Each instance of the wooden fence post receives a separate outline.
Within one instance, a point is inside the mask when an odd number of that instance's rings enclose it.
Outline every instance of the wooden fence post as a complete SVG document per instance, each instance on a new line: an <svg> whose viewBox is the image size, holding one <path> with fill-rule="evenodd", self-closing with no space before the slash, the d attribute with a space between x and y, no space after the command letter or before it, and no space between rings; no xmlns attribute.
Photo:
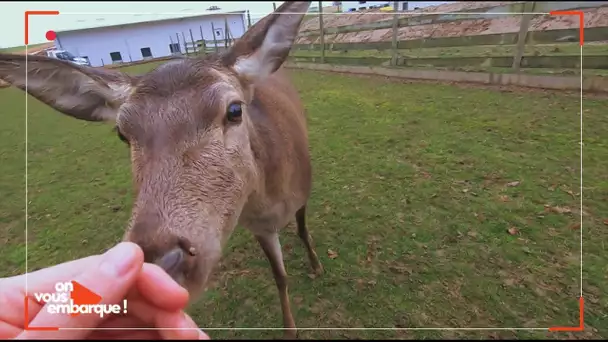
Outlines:
<svg viewBox="0 0 608 342"><path fill-rule="evenodd" d="M233 46L235 43L236 38L232 33L232 31L229 26L228 28L228 32L230 41L230 45Z"/></svg>
<svg viewBox="0 0 608 342"><path fill-rule="evenodd" d="M249 10L247 10L247 15L248 27L249 29L252 25L251 22L251 18Z"/></svg>
<svg viewBox="0 0 608 342"><path fill-rule="evenodd" d="M224 19L225 25L225 29L224 27L225 35L224 33L225 39L225 49L227 49L230 43L229 25L226 16Z"/></svg>
<svg viewBox="0 0 608 342"><path fill-rule="evenodd" d="M204 55L206 55L206 42L204 37L203 30L201 25L199 25L199 27L201 35L201 48Z"/></svg>
<svg viewBox="0 0 608 342"><path fill-rule="evenodd" d="M276 11L276 4L277 3L273 2L273 10Z"/></svg>
<svg viewBox="0 0 608 342"><path fill-rule="evenodd" d="M195 42L193 36L192 30L190 28L189 31L191 39L193 49L195 54L199 53L198 52L198 50Z"/></svg>
<svg viewBox="0 0 608 342"><path fill-rule="evenodd" d="M521 20L520 29L516 48L512 66L513 71L519 72L522 58L524 53L528 31L533 14L523 14ZM528 13L533 12L535 7L536 2L525 2L523 6L522 13Z"/></svg>
<svg viewBox="0 0 608 342"><path fill-rule="evenodd" d="M211 22L212 29L212 33L215 47L215 51L218 52L217 37L216 39L215 28L213 22Z"/></svg>
<svg viewBox="0 0 608 342"><path fill-rule="evenodd" d="M398 42L397 38L398 32L398 1L394 1L393 6L394 13L392 27L392 54L391 63L392 67L397 65L398 56L398 52L397 48L398 46L397 42Z"/></svg>
<svg viewBox="0 0 608 342"><path fill-rule="evenodd" d="M319 16L320 34L321 54L321 63L325 63L325 46L324 27L323 16L322 1L319 1Z"/></svg>
<svg viewBox="0 0 608 342"><path fill-rule="evenodd" d="M131 52L130 47L127 41L126 40L124 41L128 52L129 61L132 62L133 62Z"/></svg>
<svg viewBox="0 0 608 342"><path fill-rule="evenodd" d="M189 55L186 39L184 34L182 31L182 38L185 50L187 56L189 56Z"/></svg>

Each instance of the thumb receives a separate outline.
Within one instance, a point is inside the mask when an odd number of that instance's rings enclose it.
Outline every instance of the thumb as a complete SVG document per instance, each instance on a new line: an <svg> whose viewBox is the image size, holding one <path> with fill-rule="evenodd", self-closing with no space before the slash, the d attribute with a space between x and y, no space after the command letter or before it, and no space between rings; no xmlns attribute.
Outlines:
<svg viewBox="0 0 608 342"><path fill-rule="evenodd" d="M143 265L143 254L141 250L136 244L123 242L108 251L99 258L94 260L91 265L73 279L102 298L99 304L104 305L120 304L130 289L134 284ZM22 339L31 339L48 337L66 339L82 339L91 333L90 329L98 327L107 316L102 317L96 313L82 313L74 317L64 313L50 313L46 304L29 324L32 327L58 327L59 331L50 332L30 330L25 331L17 338Z"/></svg>

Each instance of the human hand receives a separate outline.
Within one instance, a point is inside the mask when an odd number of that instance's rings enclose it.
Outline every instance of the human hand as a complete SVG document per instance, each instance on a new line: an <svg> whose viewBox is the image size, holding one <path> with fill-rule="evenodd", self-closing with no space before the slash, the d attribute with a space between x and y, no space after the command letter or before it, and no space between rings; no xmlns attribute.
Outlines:
<svg viewBox="0 0 608 342"><path fill-rule="evenodd" d="M210 339L207 335L199 329L190 317L182 311L188 301L188 292L177 284L158 266L143 262L143 254L139 247L132 243L121 243L102 255L97 255L61 264L27 274L28 318L29 326L36 327L46 326L59 327L59 331L46 331L24 330L25 299L25 275L0 279L0 339L130 339ZM123 299L127 299L128 307L127 314L113 315L101 317L96 314L83 314L73 317L66 315L48 313L44 303L35 302L34 293L55 293L55 283L75 281L102 297L100 304L122 304ZM126 327L128 330L115 330Z"/></svg>

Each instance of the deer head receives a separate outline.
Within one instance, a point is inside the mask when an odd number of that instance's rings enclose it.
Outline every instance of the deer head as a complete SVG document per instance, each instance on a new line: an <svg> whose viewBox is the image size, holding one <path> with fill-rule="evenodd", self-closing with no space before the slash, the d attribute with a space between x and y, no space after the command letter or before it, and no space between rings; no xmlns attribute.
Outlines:
<svg viewBox="0 0 608 342"><path fill-rule="evenodd" d="M222 247L237 224L239 216L251 192L260 185L256 178L259 169L252 151L251 138L255 131L248 107L252 100L256 83L273 74L284 62L296 37L301 21L311 2L285 2L282 6L250 28L238 42L223 53L203 58L187 58L171 61L144 75L132 76L116 70L85 67L42 56L29 56L26 66L25 56L0 54L0 77L63 114L80 120L106 122L115 126L119 136L130 148L135 199L130 220L123 239L140 244L147 262L157 263L194 296L201 292L214 266L220 259Z"/></svg>

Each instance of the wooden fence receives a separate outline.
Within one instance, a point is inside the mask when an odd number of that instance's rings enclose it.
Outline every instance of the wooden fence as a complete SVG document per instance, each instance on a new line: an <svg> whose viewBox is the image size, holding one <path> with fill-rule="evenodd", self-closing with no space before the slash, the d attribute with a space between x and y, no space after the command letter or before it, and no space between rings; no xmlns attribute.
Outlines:
<svg viewBox="0 0 608 342"><path fill-rule="evenodd" d="M384 13L378 13L384 18L372 23L332 27L323 27L323 8L319 6L319 13L313 14L319 17L319 28L301 32L297 39L313 39L311 44L295 44L289 60L296 63L322 63L342 65L421 67L447 68L449 70L484 70L488 68L498 68L517 71L521 68L577 69L581 67L581 57L577 47L570 52L557 55L524 55L524 47L542 44L551 44L557 46L564 44L576 45L579 38L579 28L547 30L529 30L530 21L543 15L530 13L544 13L556 10L577 10L593 8L608 7L608 2L516 2L506 5L472 9L450 14L432 13L411 15L393 11L392 19ZM418 39L398 40L398 28L502 17L516 16L521 18L519 32L514 32L455 37L430 37ZM234 44L235 39L232 35L226 20L223 26L226 37L219 39L203 36L202 26L199 32L178 32L171 37L171 41L180 44L174 55L199 55L220 51ZM464 56L443 56L437 57L402 55L403 50L455 48L460 48L464 51L475 46L499 46L512 45L511 55L495 55L473 51ZM392 29L391 41L344 43L328 41L329 35L343 34L380 29ZM608 70L608 47L605 52L583 55L582 62L584 69ZM585 42L608 41L608 27L591 27L584 30ZM248 12L247 16L248 26L251 26L251 19ZM362 50L369 51L357 56Z"/></svg>
<svg viewBox="0 0 608 342"><path fill-rule="evenodd" d="M200 27L200 38L194 39L195 35L198 36L199 33L194 34L190 29L189 34L181 33L181 42L179 41L180 33L176 33L176 37L180 47L179 51L174 51L175 54L183 54L187 55L194 54L204 54L212 52L217 52L230 46L234 43L235 38L231 31L226 18L224 18L223 32L225 33L223 38L217 39L214 34L213 39L208 39L204 36L202 27ZM211 22L211 32L215 32L216 26ZM248 13L248 20L250 18Z"/></svg>
<svg viewBox="0 0 608 342"><path fill-rule="evenodd" d="M573 28L549 30L529 30L530 22L545 15L532 13L547 13L553 11L568 11L595 8L608 7L608 2L588 2L518 2L507 5L472 9L450 14L427 14L405 15L395 10L393 19L387 19L385 13L382 20L370 23L333 27L323 27L323 11L319 12L319 29L301 32L298 37L314 42L309 44L298 44L293 47L290 59L295 62L304 62L367 65L406 66L440 66L444 67L485 66L508 68L518 71L521 67L534 68L580 68L580 53L574 53L570 55L524 56L525 45L570 43L579 41L579 27ZM430 37L418 39L398 40L398 28L504 17L508 16L521 16L519 32L452 37ZM482 46L484 45L514 45L512 56L480 56L476 55L464 57L411 57L401 56L399 50L412 49L441 48ZM355 32L382 30L392 29L392 39L388 41L345 43L327 41L329 35L340 35ZM584 56L583 65L584 69L608 69L608 52L602 55ZM606 27L592 27L584 29L584 42L608 41L608 26ZM390 54L382 53L383 57L366 56L348 57L349 50L356 56L360 50L381 51L390 51ZM309 51L308 55L299 52ZM328 57L328 52L335 55Z"/></svg>

